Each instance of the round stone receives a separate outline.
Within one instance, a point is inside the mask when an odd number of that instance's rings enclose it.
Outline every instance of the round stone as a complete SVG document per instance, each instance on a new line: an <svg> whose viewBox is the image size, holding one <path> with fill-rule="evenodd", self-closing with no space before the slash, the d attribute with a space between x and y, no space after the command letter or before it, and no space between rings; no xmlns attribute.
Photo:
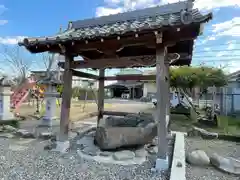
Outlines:
<svg viewBox="0 0 240 180"><path fill-rule="evenodd" d="M114 153L112 152L107 151L103 151L98 154L101 156L107 157L112 155Z"/></svg>
<svg viewBox="0 0 240 180"><path fill-rule="evenodd" d="M139 149L135 151L135 156L138 157L143 157L147 156L147 153L145 149Z"/></svg>
<svg viewBox="0 0 240 180"><path fill-rule="evenodd" d="M122 150L124 151L119 151L114 153L112 157L113 157L114 160L119 161L127 160L132 159L135 157L135 153L131 151L127 150Z"/></svg>

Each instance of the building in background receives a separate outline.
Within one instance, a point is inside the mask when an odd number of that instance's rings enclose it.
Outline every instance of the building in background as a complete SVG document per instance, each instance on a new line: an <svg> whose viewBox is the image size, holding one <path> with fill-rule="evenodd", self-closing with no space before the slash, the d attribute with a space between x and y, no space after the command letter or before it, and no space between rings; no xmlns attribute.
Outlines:
<svg viewBox="0 0 240 180"><path fill-rule="evenodd" d="M237 71L229 74L228 77L228 83L225 87L221 88L220 100L221 113L225 115L233 115L240 116L240 70Z"/></svg>
<svg viewBox="0 0 240 180"><path fill-rule="evenodd" d="M155 80L150 80L146 81L143 81L143 97L149 97L156 94L157 89L156 85L155 81L156 82ZM143 74L144 75L151 75L155 74L155 71L153 70L146 70L148 71L144 71Z"/></svg>
<svg viewBox="0 0 240 180"><path fill-rule="evenodd" d="M108 93L111 97L118 98L134 99L138 99L142 97L143 95L143 82L139 81L129 80L120 80L116 82L108 85L105 85L105 88ZM123 69L118 73L117 72L116 76L122 76L135 75L137 76L142 74L142 71L135 69Z"/></svg>
<svg viewBox="0 0 240 180"><path fill-rule="evenodd" d="M88 85L87 80L86 78L82 78L75 76L73 76L72 81L72 87L75 88L73 87L89 88ZM31 73L35 80L38 81L45 78L46 76L46 71L31 71ZM58 71L52 71L55 76L56 79L61 79L59 80L63 81L63 72L65 71L59 71L59 74ZM92 88L94 89L98 89L98 82L96 81L91 81L92 83Z"/></svg>

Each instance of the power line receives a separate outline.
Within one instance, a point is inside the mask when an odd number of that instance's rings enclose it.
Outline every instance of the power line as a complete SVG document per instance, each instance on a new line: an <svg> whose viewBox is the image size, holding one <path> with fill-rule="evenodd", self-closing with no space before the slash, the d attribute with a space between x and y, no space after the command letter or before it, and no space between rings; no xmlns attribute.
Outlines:
<svg viewBox="0 0 240 180"><path fill-rule="evenodd" d="M209 49L211 50L207 50L195 51L197 52L193 51L194 54L198 53L202 53L207 52L205 53L218 52L229 52L236 51L240 51L240 49L226 49L228 50L214 49L213 50Z"/></svg>
<svg viewBox="0 0 240 180"><path fill-rule="evenodd" d="M216 44L219 46L224 46L234 44L235 45L239 45L240 43L236 42L234 41L236 40L230 40L226 43ZM194 46L200 46L208 42L208 41L213 42L216 40L209 40L204 43L199 45L197 45L197 41L195 41ZM232 41L234 42L231 42Z"/></svg>
<svg viewBox="0 0 240 180"><path fill-rule="evenodd" d="M202 60L200 61L204 63L205 62L236 62L240 61L240 56L239 59L224 59L210 60ZM196 59L192 59L192 61L199 61Z"/></svg>
<svg viewBox="0 0 240 180"><path fill-rule="evenodd" d="M211 55L207 56L209 55L199 56L201 55L194 56L193 54L192 58L216 58L221 57L219 58L224 57L229 57L230 58L235 57L240 58L240 54L238 55L231 55L233 54L225 55L224 54L220 56L215 56Z"/></svg>

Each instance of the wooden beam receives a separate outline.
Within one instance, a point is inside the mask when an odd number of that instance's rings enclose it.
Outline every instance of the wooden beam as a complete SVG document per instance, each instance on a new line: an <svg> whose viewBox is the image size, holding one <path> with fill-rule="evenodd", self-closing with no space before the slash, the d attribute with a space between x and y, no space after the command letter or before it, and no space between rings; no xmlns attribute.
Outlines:
<svg viewBox="0 0 240 180"><path fill-rule="evenodd" d="M169 126L167 125L169 125L170 117L170 81L169 66L169 61L167 60L165 60L165 68L166 84L166 119L167 123L166 121L167 130Z"/></svg>
<svg viewBox="0 0 240 180"><path fill-rule="evenodd" d="M166 106L165 85L166 87L165 78L165 69L164 65L165 55L166 54L165 50L158 48L156 50L156 71L157 69L156 77L157 91L156 95L157 101L157 107L156 111L157 111L156 115L157 115L156 119L158 122L158 151L157 156L159 159L166 160L167 156L167 152L168 144L166 136L167 135L166 124Z"/></svg>
<svg viewBox="0 0 240 180"><path fill-rule="evenodd" d="M98 86L99 84L98 93L98 111L97 126L99 126L99 123L102 118L103 118L104 104L104 95L105 97L104 88L104 81L105 69L100 69L99 71L99 75L100 79L99 82Z"/></svg>
<svg viewBox="0 0 240 180"><path fill-rule="evenodd" d="M71 67L73 69L77 69L94 68L98 69L103 68L114 68L131 67L135 67L154 66L156 63L156 56L154 55L148 55L146 56L139 56L127 57L103 59L85 60L80 61L76 61L72 62ZM179 60L186 60L191 59L191 55L190 57L189 54L185 53L181 53L180 56L181 56ZM64 68L64 62L60 62L58 65L62 68ZM172 54L170 54L169 57L172 57Z"/></svg>
<svg viewBox="0 0 240 180"><path fill-rule="evenodd" d="M125 46L125 45L144 44L149 45L151 46L155 44L154 35L153 31L152 33L146 34L142 34L139 38L135 38L133 35L125 36L121 37L118 41L117 37L112 39L105 39L103 42L99 39L95 39L92 41L88 41L88 43L76 42L75 42L74 46L71 47L71 51L74 53L80 53L81 55L81 51L85 51L91 49L96 49L102 52L116 51L117 50Z"/></svg>
<svg viewBox="0 0 240 180"><path fill-rule="evenodd" d="M70 109L71 104L72 88L72 71L70 68L71 62L73 61L73 57L67 54L65 56L65 65L63 79L63 84L62 103L61 107L60 124L60 135L59 139L60 141L64 141L68 140L69 123Z"/></svg>
<svg viewBox="0 0 240 180"><path fill-rule="evenodd" d="M123 81L127 80L142 81L154 80L156 79L156 75L121 75L117 76L109 76L104 78L105 81L113 81L115 80L120 81L118 80Z"/></svg>
<svg viewBox="0 0 240 180"><path fill-rule="evenodd" d="M72 68L72 75L75 76L85 78L98 80L99 78L99 76L88 73L83 72L74 70Z"/></svg>
<svg viewBox="0 0 240 180"><path fill-rule="evenodd" d="M130 67L136 65L141 66L141 65L145 66L149 66L153 64L155 64L155 56L153 55L151 56L142 56L126 57L122 58L106 59L100 59L85 61L74 61L71 66L71 68L76 69L94 68L98 69L103 68L113 68ZM64 62L60 62L59 65L60 67L64 68Z"/></svg>

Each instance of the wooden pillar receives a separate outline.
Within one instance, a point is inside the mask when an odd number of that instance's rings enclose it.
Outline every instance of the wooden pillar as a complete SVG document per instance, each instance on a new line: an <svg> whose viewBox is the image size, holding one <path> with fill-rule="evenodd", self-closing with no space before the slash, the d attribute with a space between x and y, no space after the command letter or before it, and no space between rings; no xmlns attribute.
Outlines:
<svg viewBox="0 0 240 180"><path fill-rule="evenodd" d="M164 62L165 58L165 53L166 53L163 48L157 48L156 51L156 77L157 92L156 96L157 100L157 110L158 130L158 149L157 158L161 160L166 160L167 158L167 153L168 143L166 137L167 133L166 124L166 101L167 99L165 95L166 93L166 85L165 66ZM157 166L157 162L156 161L156 166ZM162 165L158 165L161 166L160 169L162 166ZM159 169L158 168L158 167L155 168Z"/></svg>
<svg viewBox="0 0 240 180"><path fill-rule="evenodd" d="M214 85L212 88L212 119L215 113L215 109L216 99L216 88Z"/></svg>
<svg viewBox="0 0 240 180"><path fill-rule="evenodd" d="M170 119L170 81L169 66L169 62L166 58L165 63L165 68L166 84L166 125L168 128L168 126Z"/></svg>
<svg viewBox="0 0 240 180"><path fill-rule="evenodd" d="M105 97L104 90L104 83L105 69L100 69L99 72L99 82L98 87L99 85L98 92L98 111L97 126L98 126L100 121L103 117L104 105L104 95Z"/></svg>
<svg viewBox="0 0 240 180"><path fill-rule="evenodd" d="M70 110L72 93L72 72L70 67L71 63L73 60L73 56L66 54L65 57L65 62L63 78L63 83L62 102L61 108L60 123L60 134L59 141L65 141L68 139L69 121Z"/></svg>
<svg viewBox="0 0 240 180"><path fill-rule="evenodd" d="M135 87L133 87L132 90L132 98L134 101L135 97Z"/></svg>

